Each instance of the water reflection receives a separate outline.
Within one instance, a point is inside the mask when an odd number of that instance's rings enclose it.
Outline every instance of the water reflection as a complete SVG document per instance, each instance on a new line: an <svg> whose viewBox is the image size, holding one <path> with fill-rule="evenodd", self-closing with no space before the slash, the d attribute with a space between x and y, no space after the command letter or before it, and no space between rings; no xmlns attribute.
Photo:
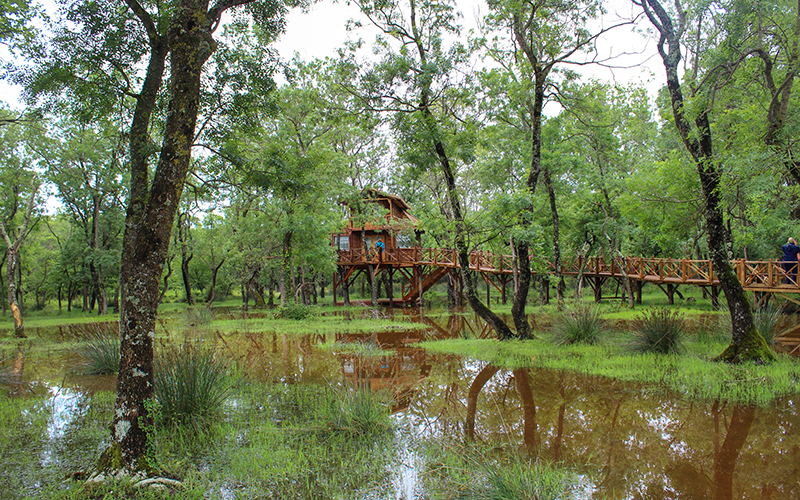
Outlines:
<svg viewBox="0 0 800 500"><path fill-rule="evenodd" d="M423 436L467 437L476 441L513 447L544 459L559 462L579 471L594 499L800 499L800 418L797 413L798 398L787 398L765 409L714 402L689 401L652 387L575 374L534 369L505 370L481 362L429 353L414 345L424 339L483 334L483 324L470 315L455 315L445 318L424 318L426 330L377 332L369 334L312 335L303 336L247 331L231 334L207 333L203 340L232 358L249 378L269 383L299 384L304 383L353 384L393 394L392 410L404 428ZM114 377L81 377L68 369L76 360L67 356L33 363L25 357L24 345L5 353L10 392L49 391L51 387L74 386L76 391L113 390ZM405 493L419 492L419 471L412 466L416 461L413 451L404 447L394 483ZM339 346L357 343L383 349L377 356L365 356ZM50 397L66 411L73 407L67 391ZM51 439L58 439L59 426L54 418L46 431Z"/></svg>
<svg viewBox="0 0 800 500"><path fill-rule="evenodd" d="M644 387L596 378L537 370L516 370L511 372L484 365L474 373L466 395L466 434L477 440L498 443L517 443L532 454L577 467L593 479L596 498L673 499L795 498L799 495L797 418L794 412L794 400L787 400L771 409L716 403L689 402L652 392ZM423 414L426 410L420 405L417 410Z"/></svg>

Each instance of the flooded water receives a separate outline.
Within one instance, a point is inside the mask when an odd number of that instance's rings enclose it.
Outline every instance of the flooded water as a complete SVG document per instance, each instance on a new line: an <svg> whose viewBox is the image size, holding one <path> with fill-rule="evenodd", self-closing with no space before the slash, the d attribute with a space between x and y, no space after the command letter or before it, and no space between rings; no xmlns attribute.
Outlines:
<svg viewBox="0 0 800 500"><path fill-rule="evenodd" d="M579 474L583 498L601 499L800 499L800 397L785 398L764 409L719 402L692 401L641 385L538 369L502 370L482 362L452 356L432 355L412 345L424 339L460 335L465 331L480 337L485 329L476 322L455 316L445 320L427 321L426 331L384 331L368 334L291 336L274 333L238 333L224 336L208 332L205 340L238 360L252 378L270 383L352 383L392 393L392 412L401 429L417 436L469 439L507 449L520 450L573 469ZM80 394L113 390L114 378L77 376L70 368L79 361L73 356L62 355L26 362L22 346L17 352L3 352L8 370L5 386L13 393L46 395L52 410L43 428L52 443L64 435L67 422L80 418L88 410L81 402ZM413 449L403 449L394 474L395 498L414 498L423 495ZM359 356L343 346L356 342L386 350L378 356ZM38 462L44 464L58 459L57 448L45 446L39 453Z"/></svg>

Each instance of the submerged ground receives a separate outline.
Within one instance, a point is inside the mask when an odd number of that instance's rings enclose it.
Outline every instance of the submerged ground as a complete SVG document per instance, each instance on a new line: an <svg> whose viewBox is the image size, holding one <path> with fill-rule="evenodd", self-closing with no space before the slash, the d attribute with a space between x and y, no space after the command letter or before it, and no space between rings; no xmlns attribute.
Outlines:
<svg viewBox="0 0 800 500"><path fill-rule="evenodd" d="M160 429L156 457L167 473L185 480L186 488L173 494L190 498L480 498L498 483L526 491L548 486L524 478L533 471L540 477L568 477L568 489L551 498L636 499L800 498L800 426L797 363L783 355L772 372L751 367L733 371L705 360L725 346L725 339L695 332L689 348L680 357L617 357L622 335L618 330L600 347L557 348L546 341L541 319L537 342L504 344L479 338L486 335L485 326L469 313L420 316L402 310L387 318L385 311L360 309L328 318L294 322L219 310L213 320L181 311L166 315L158 339L159 348L189 343L213 347L217 355L229 359L235 382L220 420L200 439L184 428ZM44 327L24 341L2 340L4 378L0 400L0 498L50 498L76 496L80 478L90 469L108 437L115 376L82 376L76 346L92 326ZM358 427L377 404L389 418ZM648 377L630 375L649 371Z"/></svg>

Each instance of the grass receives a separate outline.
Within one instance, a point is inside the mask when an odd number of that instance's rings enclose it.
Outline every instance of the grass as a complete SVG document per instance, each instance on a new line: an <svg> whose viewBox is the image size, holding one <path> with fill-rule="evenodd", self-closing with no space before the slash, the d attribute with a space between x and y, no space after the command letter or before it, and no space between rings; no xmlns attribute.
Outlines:
<svg viewBox="0 0 800 500"><path fill-rule="evenodd" d="M87 339L78 346L78 354L85 360L81 372L88 375L95 375L115 373L119 372L120 358L120 341L117 333L104 325L97 325L96 329L90 333Z"/></svg>
<svg viewBox="0 0 800 500"><path fill-rule="evenodd" d="M300 321L292 319L270 318L258 318L246 320L234 319L215 320L209 325L210 329L217 330L222 333L251 332L277 333L295 335L318 334L323 335L341 333L370 333L383 330L401 330L422 329L426 328L424 324L408 321L388 319L354 318L349 318L341 316L320 316Z"/></svg>
<svg viewBox="0 0 800 500"><path fill-rule="evenodd" d="M443 446L439 440L426 442L423 448L425 467L422 479L428 490L432 492L432 498L474 500L556 500L570 498L570 488L577 482L575 475L567 469L517 451L510 451L467 443L448 442Z"/></svg>
<svg viewBox="0 0 800 500"><path fill-rule="evenodd" d="M552 339L555 344L562 345L568 345L581 343L591 345L598 344L605 329L605 321L601 318L598 310L592 304L576 303L570 311L560 316L553 324L551 328Z"/></svg>
<svg viewBox="0 0 800 500"><path fill-rule="evenodd" d="M155 396L159 406L158 410L160 423L164 425L187 427L199 433L206 431L222 417L223 406L231 391L234 380L229 371L229 363L215 353L212 349L188 344L177 347L167 349L158 354L155 360L154 379Z"/></svg>
<svg viewBox="0 0 800 500"><path fill-rule="evenodd" d="M727 347L727 339L722 342L690 342L686 344L686 353L681 355L631 354L624 349L624 338L618 336L610 342L593 346L582 344L570 346L556 346L542 339L527 341L465 340L451 339L421 344L427 351L465 356L490 362L495 365L510 369L527 367L569 371L592 376L601 376L625 381L646 383L676 392L683 396L705 400L721 399L727 401L765 406L784 396L800 393L800 365L787 355L780 355L777 362L763 366L751 364L733 365L709 361Z"/></svg>
<svg viewBox="0 0 800 500"><path fill-rule="evenodd" d="M683 338L687 329L687 325L683 315L680 311L661 308L644 311L634 323L630 339L627 343L627 347L635 352L644 353L667 354L673 353L678 354L683 350Z"/></svg>

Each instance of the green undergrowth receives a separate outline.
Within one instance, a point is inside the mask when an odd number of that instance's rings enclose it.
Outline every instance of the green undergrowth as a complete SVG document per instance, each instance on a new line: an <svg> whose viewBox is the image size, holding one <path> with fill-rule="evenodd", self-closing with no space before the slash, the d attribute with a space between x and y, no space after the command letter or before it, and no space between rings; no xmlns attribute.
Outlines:
<svg viewBox="0 0 800 500"><path fill-rule="evenodd" d="M114 393L100 392L93 395L69 392L41 397L12 399L0 393L0 457L3 461L3 472L0 476L0 498L10 499L164 499L287 498L302 499L325 498L392 498L392 468L398 463L394 425L389 412L390 398L385 394L343 385L277 385L252 383L239 385L227 401L219 418L199 432L193 427L179 424L155 427L155 462L164 477L179 479L185 484L182 488L160 493L148 490L136 490L124 480L87 488L82 483L91 473L101 450L107 445L114 401ZM64 418L65 405L70 409L72 418Z"/></svg>
<svg viewBox="0 0 800 500"><path fill-rule="evenodd" d="M771 364L759 365L745 363L736 365L710 361L727 347L727 342L719 339L709 339L702 342L686 342L684 354L633 354L624 350L622 338L612 339L600 345L584 345L558 346L542 338L529 341L467 340L453 339L422 343L422 347L431 352L461 355L489 362L497 366L510 369L530 367L569 371L595 376L602 376L625 381L649 383L677 392L684 396L706 400L718 399L749 404L766 405L783 396L800 393L800 364L786 355L779 355L778 360Z"/></svg>
<svg viewBox="0 0 800 500"><path fill-rule="evenodd" d="M420 455L424 464L421 469L420 478L431 498L470 500L557 500L575 497L572 493L579 483L574 472L546 461L538 459L522 451L501 446L490 447L472 442L458 442L452 438L425 441L420 447Z"/></svg>
<svg viewBox="0 0 800 500"><path fill-rule="evenodd" d="M377 331L394 330L409 330L426 328L424 324L416 323L410 321L381 318L356 318L352 319L340 316L316 316L300 321L291 319L269 318L259 318L243 320L239 319L226 319L213 321L208 325L208 329L228 333L240 332L244 333L253 332L275 333L299 335L316 334L320 335L342 333L372 333Z"/></svg>

